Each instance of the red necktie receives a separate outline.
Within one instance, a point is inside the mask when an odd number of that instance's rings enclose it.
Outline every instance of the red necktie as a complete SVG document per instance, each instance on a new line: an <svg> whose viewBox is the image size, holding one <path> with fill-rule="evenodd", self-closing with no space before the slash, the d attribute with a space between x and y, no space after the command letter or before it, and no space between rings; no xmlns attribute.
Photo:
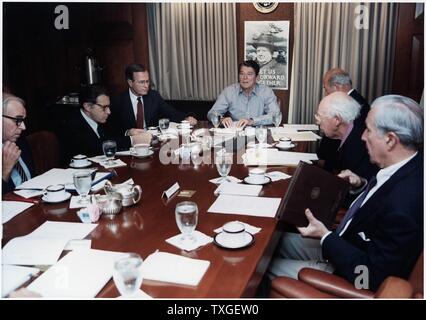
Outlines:
<svg viewBox="0 0 426 320"><path fill-rule="evenodd" d="M136 122L137 128L143 129L144 127L144 112L143 105L141 99L141 97L138 97L137 100L137 113Z"/></svg>

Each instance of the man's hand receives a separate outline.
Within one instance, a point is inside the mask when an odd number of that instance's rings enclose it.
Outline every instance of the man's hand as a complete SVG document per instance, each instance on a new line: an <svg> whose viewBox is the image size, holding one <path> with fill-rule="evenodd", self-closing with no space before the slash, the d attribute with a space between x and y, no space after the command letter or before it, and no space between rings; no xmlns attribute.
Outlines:
<svg viewBox="0 0 426 320"><path fill-rule="evenodd" d="M310 224L306 227L297 227L302 236L320 239L329 231L324 225L323 223L315 218L312 213L309 209L305 209L305 214Z"/></svg>
<svg viewBox="0 0 426 320"><path fill-rule="evenodd" d="M21 154L21 150L18 147L14 142L6 141L3 146L2 151L2 159L3 163L2 172L2 178L5 182L9 181L11 173L19 158Z"/></svg>
<svg viewBox="0 0 426 320"><path fill-rule="evenodd" d="M365 179L360 177L349 170L342 170L337 176L345 180L346 180L350 183L352 187L357 188L361 187L365 182L366 181Z"/></svg>
<svg viewBox="0 0 426 320"><path fill-rule="evenodd" d="M237 127L241 127L243 128L248 125L253 125L254 123L254 121L250 119L240 119L237 124Z"/></svg>
<svg viewBox="0 0 426 320"><path fill-rule="evenodd" d="M133 146L139 144L150 144L151 142L152 137L151 133L145 132L141 133L143 134L139 134L131 136L131 141Z"/></svg>
<svg viewBox="0 0 426 320"><path fill-rule="evenodd" d="M129 129L127 133L128 133L129 136L139 135L144 133L145 131L143 129L133 128L131 129Z"/></svg>
<svg viewBox="0 0 426 320"><path fill-rule="evenodd" d="M223 118L221 122L225 128L228 128L233 126L233 121L231 117L227 117Z"/></svg>
<svg viewBox="0 0 426 320"><path fill-rule="evenodd" d="M189 121L190 125L195 126L197 123L197 119L191 116L187 116L189 117L185 118L185 120Z"/></svg>

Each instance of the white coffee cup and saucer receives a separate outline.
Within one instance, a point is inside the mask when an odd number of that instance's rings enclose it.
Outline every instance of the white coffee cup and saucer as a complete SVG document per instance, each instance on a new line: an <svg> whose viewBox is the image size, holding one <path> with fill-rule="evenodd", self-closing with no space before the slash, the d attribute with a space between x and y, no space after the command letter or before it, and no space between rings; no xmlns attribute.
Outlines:
<svg viewBox="0 0 426 320"><path fill-rule="evenodd" d="M294 142L293 144L291 138L287 137L284 137L279 139L279 143L275 146L279 149L282 150L288 150L295 147L295 146Z"/></svg>
<svg viewBox="0 0 426 320"><path fill-rule="evenodd" d="M44 202L51 203L59 203L68 200L71 196L71 194L65 190L65 185L61 184L53 184L55 185L50 185L43 190L43 195L42 199Z"/></svg>
<svg viewBox="0 0 426 320"><path fill-rule="evenodd" d="M84 168L88 167L92 165L92 162L88 160L87 156L79 154L80 155L75 155L71 160L71 162L69 166L73 168Z"/></svg>
<svg viewBox="0 0 426 320"><path fill-rule="evenodd" d="M249 170L249 176L245 178L244 177L244 182L250 184L259 185L263 185L268 183L272 181L271 180L267 175L266 177L266 170L259 168L254 168Z"/></svg>
<svg viewBox="0 0 426 320"><path fill-rule="evenodd" d="M241 249L249 246L254 243L254 236L246 231L245 230L245 225L239 222L233 221L227 223L222 227L223 231L217 234L214 238L214 243L220 247L227 249Z"/></svg>
<svg viewBox="0 0 426 320"><path fill-rule="evenodd" d="M190 123L190 122L186 120L182 120L180 124L177 125L177 128L180 129L184 130L185 129L187 130L193 128L193 127Z"/></svg>
<svg viewBox="0 0 426 320"><path fill-rule="evenodd" d="M154 152L151 148L149 144L137 144L130 148L130 154L135 157L139 158L143 158L151 156Z"/></svg>

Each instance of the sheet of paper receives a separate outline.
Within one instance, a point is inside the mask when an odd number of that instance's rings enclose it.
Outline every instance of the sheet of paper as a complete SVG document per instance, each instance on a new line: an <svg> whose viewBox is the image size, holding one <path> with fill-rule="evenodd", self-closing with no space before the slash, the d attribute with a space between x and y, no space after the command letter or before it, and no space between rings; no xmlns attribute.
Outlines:
<svg viewBox="0 0 426 320"><path fill-rule="evenodd" d="M208 212L216 213L231 214L247 215L251 216L268 217L275 217L278 208L282 198L253 197L249 196L221 195L220 195L208 210Z"/></svg>
<svg viewBox="0 0 426 320"><path fill-rule="evenodd" d="M7 265L2 265L2 288L1 295L4 299L10 293L15 290L31 278L31 276L36 275L39 271L39 269L30 267L17 266Z"/></svg>
<svg viewBox="0 0 426 320"><path fill-rule="evenodd" d="M114 261L120 257L123 253L90 249L82 249L73 251L69 253L35 280L28 286L29 290L36 292L47 298L77 298L81 299L90 298L94 298L110 279L112 277Z"/></svg>
<svg viewBox="0 0 426 320"><path fill-rule="evenodd" d="M245 154L242 155L242 158L245 165L247 166L270 165L268 166L281 165L296 166L300 161L304 161L308 163L318 160L317 154L313 153L305 153L285 151L279 151L276 149L247 149Z"/></svg>
<svg viewBox="0 0 426 320"><path fill-rule="evenodd" d="M197 286L200 282L208 268L211 262L206 260L193 259L177 255L164 252L155 252L147 257L143 263L142 268L142 273L144 279L174 283L193 286Z"/></svg>
<svg viewBox="0 0 426 320"><path fill-rule="evenodd" d="M223 183L219 185L217 189L214 192L215 195L227 194L230 195L239 195L254 196L258 196L262 190L262 186L260 185L246 185L237 183L227 182L223 182Z"/></svg>
<svg viewBox="0 0 426 320"><path fill-rule="evenodd" d="M272 139L273 137L274 141L279 141L280 138L287 137L292 138L290 139L294 142L301 141L316 141L322 138L318 135L311 131L300 131L302 132L298 132L278 133L272 134Z"/></svg>
<svg viewBox="0 0 426 320"><path fill-rule="evenodd" d="M271 172L267 172L266 175L267 176L274 182L275 181L283 180L286 179L291 178L291 175L289 175L285 173L278 171L273 171Z"/></svg>
<svg viewBox="0 0 426 320"><path fill-rule="evenodd" d="M297 129L292 128L278 127L271 127L267 129L269 129L271 133L271 135L278 135L282 134L297 133Z"/></svg>
<svg viewBox="0 0 426 320"><path fill-rule="evenodd" d="M107 160L107 157L104 155L97 155L99 156L95 156L87 159L89 159L89 160L95 163L99 163L98 164Z"/></svg>
<svg viewBox="0 0 426 320"><path fill-rule="evenodd" d="M6 223L7 222L20 213L24 211L35 204L32 203L15 201L2 201L2 223Z"/></svg>
<svg viewBox="0 0 426 320"><path fill-rule="evenodd" d="M64 250L68 250L70 251L75 250L86 249L90 249L92 241L88 239L83 239L81 240L70 240L65 247Z"/></svg>
<svg viewBox="0 0 426 320"><path fill-rule="evenodd" d="M69 222L64 222L46 221L40 226L26 237L49 238L56 238L68 240L83 239L95 229L99 224L88 224Z"/></svg>
<svg viewBox="0 0 426 320"><path fill-rule="evenodd" d="M127 164L120 159L116 159L111 163L107 162L109 161L101 162L100 165L107 169L109 169L114 168L127 166Z"/></svg>
<svg viewBox="0 0 426 320"><path fill-rule="evenodd" d="M43 192L39 190L15 190L14 193L24 198L29 198L39 196L43 194Z"/></svg>
<svg viewBox="0 0 426 320"><path fill-rule="evenodd" d="M294 129L300 131L306 131L304 130L313 131L317 131L319 130L319 126L316 124L284 124L283 127L285 129Z"/></svg>
<svg viewBox="0 0 426 320"><path fill-rule="evenodd" d="M56 263L65 246L68 241L67 239L39 238L24 236L26 237L17 237L11 240L4 246L2 254L2 264L27 265L52 265Z"/></svg>

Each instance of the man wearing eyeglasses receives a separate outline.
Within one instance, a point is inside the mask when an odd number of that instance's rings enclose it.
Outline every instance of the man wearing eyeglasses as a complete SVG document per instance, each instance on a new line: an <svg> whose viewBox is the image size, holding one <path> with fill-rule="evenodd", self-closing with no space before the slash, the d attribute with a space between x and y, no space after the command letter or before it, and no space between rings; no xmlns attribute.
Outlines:
<svg viewBox="0 0 426 320"><path fill-rule="evenodd" d="M132 132L132 136L116 135L106 128L105 124L109 116L111 115L109 94L106 89L98 85L91 85L82 89L79 96L80 106L80 110L74 114L68 122L65 132L65 142L64 147L68 159L78 154L83 154L87 156L94 156L103 154L102 147L102 142L106 140L115 140L119 150L128 150L132 144L145 143L150 143L151 139L151 134L144 132Z"/></svg>
<svg viewBox="0 0 426 320"><path fill-rule="evenodd" d="M112 129L119 133L131 134L136 131L146 129L152 126L158 126L158 122L160 118L168 118L174 122L179 122L185 119L189 121L191 125L195 125L197 121L194 117L189 116L167 104L157 91L151 89L149 72L143 65L137 64L132 64L126 67L125 74L126 79L129 89L112 99L112 114L108 124Z"/></svg>
<svg viewBox="0 0 426 320"><path fill-rule="evenodd" d="M24 139L20 139L22 133L26 128L25 123L26 115L25 102L21 99L10 94L3 94L2 125L2 194L4 194L11 191L24 182L32 177L32 162L30 149L26 144Z"/></svg>

